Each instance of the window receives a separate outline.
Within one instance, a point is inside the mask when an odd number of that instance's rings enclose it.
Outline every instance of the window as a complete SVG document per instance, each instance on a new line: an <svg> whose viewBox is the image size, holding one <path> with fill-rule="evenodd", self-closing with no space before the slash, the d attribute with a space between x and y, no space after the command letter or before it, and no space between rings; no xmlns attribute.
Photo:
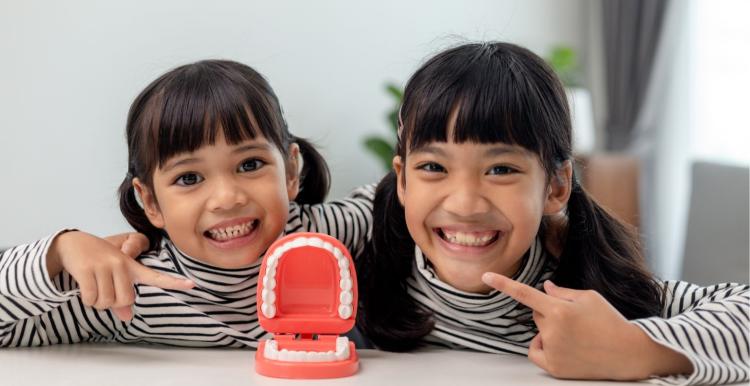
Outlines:
<svg viewBox="0 0 750 386"><path fill-rule="evenodd" d="M746 20L750 12L750 2L743 0L725 0L721 1L701 0L694 0L690 2L689 73L691 91L690 102L692 116L690 120L691 157L727 163L746 165L750 164L750 49L747 42L750 37L750 23Z"/></svg>

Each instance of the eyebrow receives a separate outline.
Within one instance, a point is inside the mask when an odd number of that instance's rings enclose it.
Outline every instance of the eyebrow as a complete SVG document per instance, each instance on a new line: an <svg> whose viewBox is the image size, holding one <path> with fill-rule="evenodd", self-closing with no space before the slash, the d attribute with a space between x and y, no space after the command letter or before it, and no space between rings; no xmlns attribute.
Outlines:
<svg viewBox="0 0 750 386"><path fill-rule="evenodd" d="M524 151L519 149L515 147L505 146L495 146L485 151L484 155L487 157L499 156L509 154L523 155Z"/></svg>
<svg viewBox="0 0 750 386"><path fill-rule="evenodd" d="M253 143L237 147L231 152L234 154L240 153L253 150L263 150L268 151L271 149L271 145L268 143L265 142L261 143Z"/></svg>
<svg viewBox="0 0 750 386"><path fill-rule="evenodd" d="M190 158L185 158L178 160L180 161L171 162L167 163L162 169L162 172L168 172L180 166L188 165L196 163L200 161L200 158L194 157Z"/></svg>
<svg viewBox="0 0 750 386"><path fill-rule="evenodd" d="M515 147L507 146L494 146L485 151L484 154L485 157L491 157L504 155L509 154L514 154L521 155L525 152ZM448 154L438 146L430 145L425 145L413 150L411 153L429 153L444 157L448 157Z"/></svg>
<svg viewBox="0 0 750 386"><path fill-rule="evenodd" d="M261 150L270 151L271 145L267 143L252 143L245 145L239 146L232 150L232 154L236 154L254 150ZM200 162L202 160L198 157L187 157L179 160L168 164L162 169L163 172L167 172L179 166L189 165Z"/></svg>
<svg viewBox="0 0 750 386"><path fill-rule="evenodd" d="M413 154L420 153L429 153L445 157L447 157L447 153L440 148L436 146L430 145L426 145L417 148L410 152Z"/></svg>

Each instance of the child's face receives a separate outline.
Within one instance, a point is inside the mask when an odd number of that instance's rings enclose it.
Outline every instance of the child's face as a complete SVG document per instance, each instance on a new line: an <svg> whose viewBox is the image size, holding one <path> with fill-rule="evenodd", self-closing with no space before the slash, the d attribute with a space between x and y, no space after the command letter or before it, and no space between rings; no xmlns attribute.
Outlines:
<svg viewBox="0 0 750 386"><path fill-rule="evenodd" d="M233 145L228 144L220 133L214 145L206 145L191 153L182 153L168 160L162 167L155 170L153 178L153 191L148 190L136 179L134 183L143 201L146 213L153 225L166 231L170 238L181 251L214 266L226 268L236 268L246 266L256 261L271 243L279 237L287 221L289 201L294 199L298 191L296 161L299 149L295 143L290 149L289 171L285 166L283 156L273 144L260 137Z"/></svg>
<svg viewBox="0 0 750 386"><path fill-rule="evenodd" d="M535 238L543 215L557 213L563 208L569 196L567 185L554 178L549 182L537 156L521 147L499 143L489 144L442 142L434 142L408 153L405 160L395 156L393 164L399 177L398 194L405 211L406 224L413 239L433 265L440 279L459 289L470 292L485 292L490 290L481 280L482 273L489 271L511 276L519 269L521 260ZM559 171L563 181L570 181L569 163Z"/></svg>

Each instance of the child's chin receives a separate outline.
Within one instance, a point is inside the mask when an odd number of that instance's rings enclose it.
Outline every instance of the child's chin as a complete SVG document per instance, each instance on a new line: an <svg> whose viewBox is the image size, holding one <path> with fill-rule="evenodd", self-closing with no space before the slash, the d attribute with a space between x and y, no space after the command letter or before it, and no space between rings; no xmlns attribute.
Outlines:
<svg viewBox="0 0 750 386"><path fill-rule="evenodd" d="M212 242L211 247L206 250L207 255L200 259L213 266L220 268L228 269L245 268L259 261L260 260L263 249L253 243L234 248L216 248Z"/></svg>
<svg viewBox="0 0 750 386"><path fill-rule="evenodd" d="M487 271L482 269L478 270L474 269L476 267L466 267L466 264L460 264L442 269L436 266L439 278L446 283L460 290L471 293L485 293L489 292L489 288L487 286L481 279L482 274Z"/></svg>
<svg viewBox="0 0 750 386"><path fill-rule="evenodd" d="M222 257L214 256L210 257L207 262L211 265L219 268L226 269L235 269L244 268L252 265L259 260L259 257L252 258L248 258L246 254L243 256L220 256Z"/></svg>

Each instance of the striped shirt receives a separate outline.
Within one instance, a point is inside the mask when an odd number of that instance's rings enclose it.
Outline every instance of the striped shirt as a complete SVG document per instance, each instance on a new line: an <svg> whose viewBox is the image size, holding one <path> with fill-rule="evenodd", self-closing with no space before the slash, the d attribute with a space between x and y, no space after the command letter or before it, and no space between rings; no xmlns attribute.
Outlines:
<svg viewBox="0 0 750 386"><path fill-rule="evenodd" d="M661 384L723 384L748 380L750 369L749 341L750 329L750 293L748 285L725 284L703 287L680 281L664 281L664 309L661 316L631 321L655 341L685 355L693 365L694 370L692 374L656 378L651 381ZM420 306L432 313L435 326L425 339L425 343L456 349L466 349L494 353L512 353L526 355L531 340L538 332L532 318L532 311L499 291L481 294L463 292L440 280L417 246L412 274L407 283L408 292ZM537 239L525 257L521 268L513 279L541 290L545 281L551 277L555 266Z"/></svg>
<svg viewBox="0 0 750 386"><path fill-rule="evenodd" d="M11 248L0 255L0 347L36 346L62 343L95 342L146 343L174 346L201 347L256 347L257 341L269 335L259 326L256 310L256 287L261 260L249 267L237 269L223 269L208 265L179 251L169 239L165 238L157 249L139 256L137 260L146 267L174 276L188 278L195 282L195 287L187 291L169 290L141 284L135 284L136 295L133 320L125 323L117 319L110 310L98 310L82 305L78 285L68 273L64 271L51 280L46 269L46 256L49 247L56 234L36 242ZM374 186L366 186L356 190L346 199L315 205L298 205L292 202L284 233L304 231L327 233L337 238L354 254L359 253L370 235Z"/></svg>
<svg viewBox="0 0 750 386"><path fill-rule="evenodd" d="M196 347L256 347L257 340L268 336L257 323L255 296L259 263L244 269L218 269L183 254L167 239L160 248L140 256L137 260L150 268L195 281L196 287L188 291L165 290L145 285L136 285L137 294L133 321L126 323L117 320L109 310L101 311L81 305L76 282L65 272L50 280L46 269L45 256L54 235L34 243L11 248L0 255L0 347L10 347L82 342L103 342L144 343ZM750 310L748 286L732 284L700 287L683 282L667 281L665 285L665 304L662 316L632 321L656 341L686 355L694 366L693 374L660 378L655 381L668 384L726 383L748 380L748 326ZM409 293L420 305L434 313L435 327L425 340L430 343L457 349L468 349L487 352L526 354L530 341L537 332L529 310L501 293L473 294L461 291L439 280L417 247L413 274L408 283ZM356 190L350 198L313 206L291 205L285 233L304 231L328 233L342 241L356 257L361 251L371 229L373 185ZM525 257L514 279L540 289L555 269L537 240Z"/></svg>

